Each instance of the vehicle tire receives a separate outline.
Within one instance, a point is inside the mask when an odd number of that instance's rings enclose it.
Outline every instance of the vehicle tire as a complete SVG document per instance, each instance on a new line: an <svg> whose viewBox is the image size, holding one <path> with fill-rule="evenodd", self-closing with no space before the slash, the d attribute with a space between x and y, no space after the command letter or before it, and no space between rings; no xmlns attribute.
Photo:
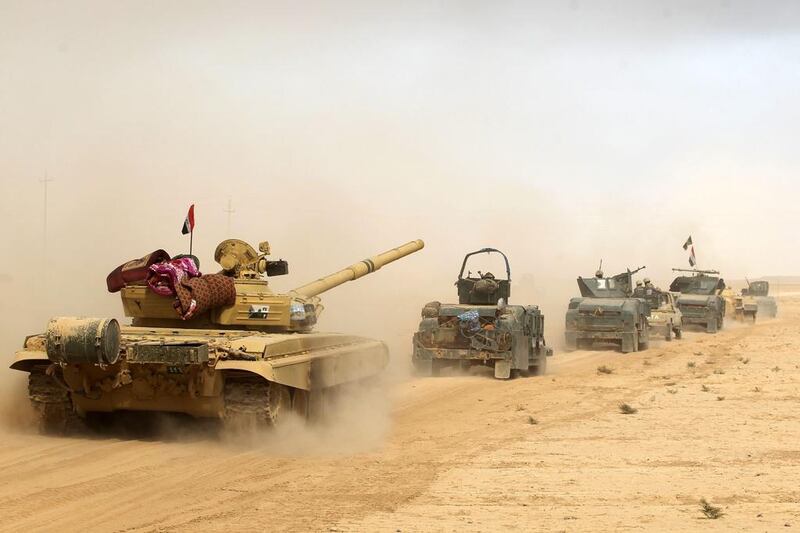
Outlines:
<svg viewBox="0 0 800 533"><path fill-rule="evenodd" d="M541 355L537 360L535 364L530 367L529 373L534 376L540 376L546 374L547 358L545 355Z"/></svg>
<svg viewBox="0 0 800 533"><path fill-rule="evenodd" d="M673 325L671 321L667 324L666 328L665 339L668 342L672 341Z"/></svg>
<svg viewBox="0 0 800 533"><path fill-rule="evenodd" d="M682 339L682 328L680 327L678 327L674 329L674 331L675 339L679 339L678 340Z"/></svg>
<svg viewBox="0 0 800 533"><path fill-rule="evenodd" d="M431 370L430 375L434 377L438 377L441 373L441 369L445 366L443 361L436 360L432 360L431 363Z"/></svg>
<svg viewBox="0 0 800 533"><path fill-rule="evenodd" d="M637 351L641 351L649 349L649 332L646 328L644 331L639 333L639 339L638 344Z"/></svg>
<svg viewBox="0 0 800 533"><path fill-rule="evenodd" d="M414 375L421 377L428 377L432 375L432 369L433 365L431 360L421 360L413 359L412 362L414 369Z"/></svg>

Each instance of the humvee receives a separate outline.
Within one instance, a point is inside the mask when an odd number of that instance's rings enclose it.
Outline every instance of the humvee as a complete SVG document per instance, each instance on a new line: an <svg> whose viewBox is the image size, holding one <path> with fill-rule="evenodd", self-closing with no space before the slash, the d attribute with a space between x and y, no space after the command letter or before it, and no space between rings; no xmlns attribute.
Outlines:
<svg viewBox="0 0 800 533"><path fill-rule="evenodd" d="M680 293L677 300L677 304L682 314L682 325L698 324L705 327L707 332L715 333L723 327L726 308L726 303L721 294L726 287L724 280L719 276L719 272L714 270L700 270L672 269L677 272L691 273L691 275L682 275L675 278L670 286L670 291Z"/></svg>
<svg viewBox="0 0 800 533"><path fill-rule="evenodd" d="M442 368L449 366L487 365L493 367L495 378L507 379L514 373L531 371L534 375L545 374L547 359L553 353L544 341L544 316L537 306L510 305L511 279L510 265L505 253L493 248L485 248L466 254L456 282L459 304L447 304L436 301L427 303L422 310L422 318L418 331L414 334L412 362L419 374L436 376ZM468 261L473 255L499 253L505 262L506 279L498 279L491 272L463 275Z"/></svg>
<svg viewBox="0 0 800 533"><path fill-rule="evenodd" d="M633 271L629 270L611 277L604 277L602 270L598 270L594 277L578 277L577 282L582 296L570 299L566 317L566 328L565 337L567 349L591 348L596 341L618 343L622 352L626 353L647 349L649 342L649 329L647 317L649 313L649 307L643 299L633 297L632 276L646 267L641 267Z"/></svg>

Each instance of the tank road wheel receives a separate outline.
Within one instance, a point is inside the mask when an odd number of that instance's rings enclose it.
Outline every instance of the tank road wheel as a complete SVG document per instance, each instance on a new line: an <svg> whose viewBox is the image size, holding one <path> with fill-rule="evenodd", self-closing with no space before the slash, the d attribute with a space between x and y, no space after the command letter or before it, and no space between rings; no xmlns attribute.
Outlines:
<svg viewBox="0 0 800 533"><path fill-rule="evenodd" d="M224 417L225 425L237 430L258 429L276 425L292 411L292 400L289 388L278 383L270 382L260 378L249 379L226 379L224 391Z"/></svg>
<svg viewBox="0 0 800 533"><path fill-rule="evenodd" d="M29 382L28 386L30 402L38 416L38 430L44 434L67 435L80 432L86 429L85 423L75 410L68 392L51 377L42 372L29 373Z"/></svg>

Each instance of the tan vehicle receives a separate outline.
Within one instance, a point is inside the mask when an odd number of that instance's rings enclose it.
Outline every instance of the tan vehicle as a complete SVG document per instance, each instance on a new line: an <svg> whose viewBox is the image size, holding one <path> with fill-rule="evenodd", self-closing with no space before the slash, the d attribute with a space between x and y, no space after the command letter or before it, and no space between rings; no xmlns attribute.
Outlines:
<svg viewBox="0 0 800 533"><path fill-rule="evenodd" d="M258 253L244 241L230 239L218 245L214 258L222 267L221 273L197 277L230 289L230 301L183 320L176 310L180 301L157 294L143 279L118 284L126 317L132 317L132 326L120 326L115 319L53 318L44 334L29 335L10 368L29 373L29 397L40 418L40 429L51 432L68 432L90 412L149 411L185 413L198 418L221 418L226 425L271 426L293 411L301 417L318 416L325 410L326 399L338 386L379 374L388 363L388 348L380 341L348 335L311 332L323 308L317 295L332 288L371 273L389 263L422 249L424 244L420 239L354 264L342 270L283 294L273 293L263 276L288 274L287 262L267 260L270 245L262 243ZM148 257L127 263L109 276L109 290L116 272L147 272ZM180 282L193 291L190 304L202 306L204 283Z"/></svg>
<svg viewBox="0 0 800 533"><path fill-rule="evenodd" d="M651 306L651 312L648 319L651 335L661 335L664 340L671 341L673 337L677 339L682 338L682 314L675 302L675 296L671 293L667 291L656 291L657 293L653 299L648 299L648 302Z"/></svg>
<svg viewBox="0 0 800 533"><path fill-rule="evenodd" d="M758 313L759 307L756 297L747 294L747 290L737 293L729 287L724 290L722 294L726 301L726 313L727 317L732 318L738 321L749 322L755 322Z"/></svg>

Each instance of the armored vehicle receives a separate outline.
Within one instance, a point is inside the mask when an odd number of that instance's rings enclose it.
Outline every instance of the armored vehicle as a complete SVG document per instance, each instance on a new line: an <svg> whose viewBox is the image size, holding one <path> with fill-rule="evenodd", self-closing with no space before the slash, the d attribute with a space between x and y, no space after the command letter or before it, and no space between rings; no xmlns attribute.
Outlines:
<svg viewBox="0 0 800 533"><path fill-rule="evenodd" d="M412 361L418 372L425 375L437 375L442 367L451 366L489 365L493 367L495 378L508 379L513 373L530 371L534 374L545 374L547 358L553 351L546 346L544 335L544 317L537 306L509 305L511 274L508 259L502 252L493 248L485 248L467 254L463 260L456 284L459 304L447 304L436 301L424 305L418 332L414 333ZM491 272L464 275L467 263L471 256L485 253L499 253L505 262L506 279L498 279Z"/></svg>
<svg viewBox="0 0 800 533"><path fill-rule="evenodd" d="M721 295L726 286L718 271L710 270L697 270L673 269L673 271L692 274L675 277L670 286L670 291L680 293L677 300L677 304L682 314L682 322L684 326L691 324L697 324L705 327L707 332L715 333L723 327L726 305L725 299Z"/></svg>
<svg viewBox="0 0 800 533"><path fill-rule="evenodd" d="M656 332L662 336L666 341L671 341L673 336L678 339L682 338L682 314L675 302L675 296L669 292L655 289L649 292L645 291L644 298L650 309L650 313L648 322L651 333Z"/></svg>
<svg viewBox="0 0 800 533"><path fill-rule="evenodd" d="M343 334L311 332L323 308L318 296L329 289L374 272L387 264L424 248L419 239L365 260L283 294L273 292L263 276L288 274L288 262L267 260L270 245L264 241L257 252L244 241L233 239L220 243L214 257L223 269L218 274L200 275L195 257L171 257L162 250L120 266L107 279L110 292L120 291L125 315L132 318L132 326L121 326L114 318L53 318L43 334L28 336L10 368L29 373L29 397L40 418L40 428L50 432L68 432L90 412L151 411L185 413L198 418L221 418L226 425L258 427L276 424L292 412L302 417L323 415L327 397L341 385L381 373L388 361L388 348L380 341ZM159 294L172 289L178 297L173 299Z"/></svg>
<svg viewBox="0 0 800 533"><path fill-rule="evenodd" d="M566 316L566 349L590 348L595 341L610 343L618 343L623 353L633 352L646 349L649 345L648 306L644 299L633 297L632 275L646 267L641 267L633 271L629 270L611 277L605 277L602 270L598 270L594 277L579 277L577 280L581 296L570 300Z"/></svg>
<svg viewBox="0 0 800 533"><path fill-rule="evenodd" d="M726 287L721 293L726 303L726 317L739 321L755 322L758 311L758 303L755 297L748 295L745 288L741 293L737 293L730 287Z"/></svg>
<svg viewBox="0 0 800 533"><path fill-rule="evenodd" d="M758 315L770 318L776 318L778 310L775 298L769 295L770 286L768 281L761 280L752 282L748 281L748 287L741 292L743 296L752 298L756 301Z"/></svg>

